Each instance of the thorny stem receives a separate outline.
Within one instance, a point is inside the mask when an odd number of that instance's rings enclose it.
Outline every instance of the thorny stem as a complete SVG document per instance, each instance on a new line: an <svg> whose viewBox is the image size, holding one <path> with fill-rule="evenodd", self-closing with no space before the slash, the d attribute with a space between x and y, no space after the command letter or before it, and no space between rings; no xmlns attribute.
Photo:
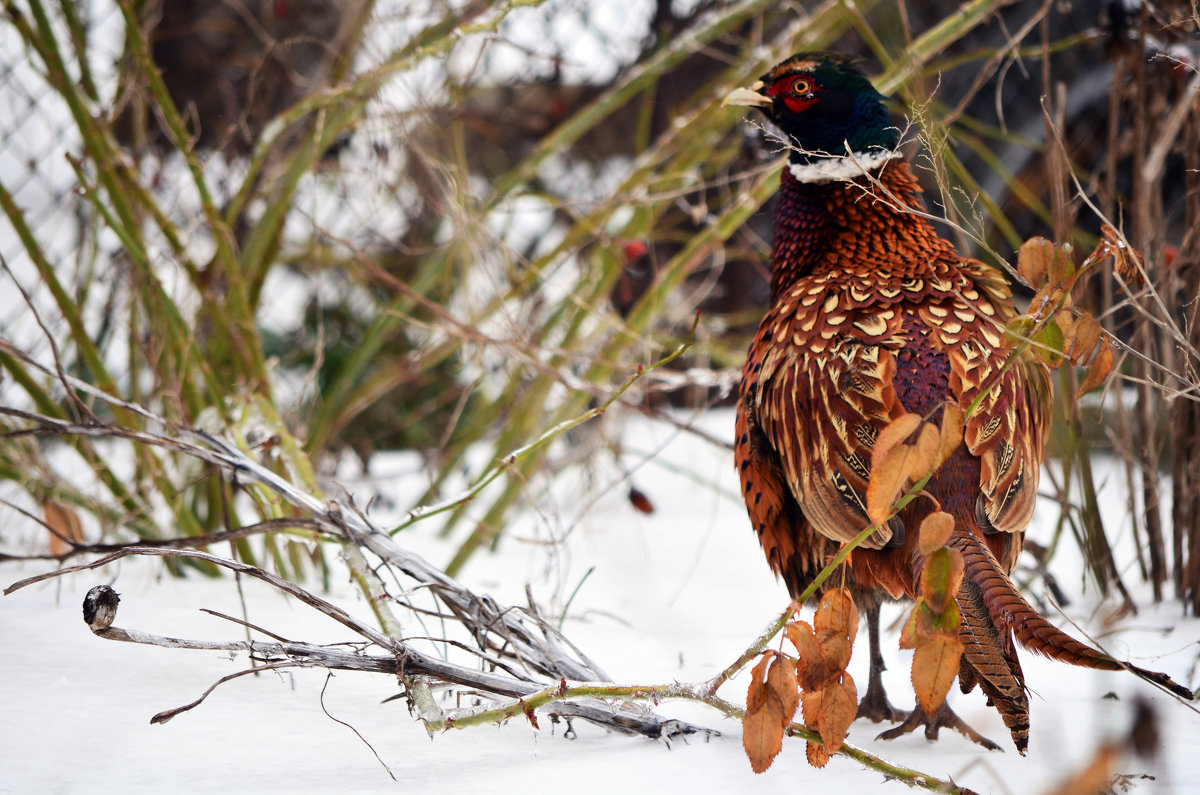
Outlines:
<svg viewBox="0 0 1200 795"><path fill-rule="evenodd" d="M658 686L590 684L549 688L496 708L460 710L432 720L422 717L431 732L480 725L492 724L523 716L531 720L535 710L553 703L575 698L617 698L627 701L650 701L656 705L665 700L679 700L704 703L731 719L740 720L745 717L745 708L717 696L711 692L707 683L696 685L674 683ZM910 786L921 787L935 792L966 793L970 791L915 770L894 764L847 743L836 752ZM791 723L786 731L788 735L816 743L822 742L818 733L799 723ZM783 616L790 616L790 609Z"/></svg>
<svg viewBox="0 0 1200 795"><path fill-rule="evenodd" d="M789 605L755 640L739 658L715 677L705 684L703 691L706 695L713 695L726 682L734 676L763 651L775 636L783 630L794 614L794 607Z"/></svg>

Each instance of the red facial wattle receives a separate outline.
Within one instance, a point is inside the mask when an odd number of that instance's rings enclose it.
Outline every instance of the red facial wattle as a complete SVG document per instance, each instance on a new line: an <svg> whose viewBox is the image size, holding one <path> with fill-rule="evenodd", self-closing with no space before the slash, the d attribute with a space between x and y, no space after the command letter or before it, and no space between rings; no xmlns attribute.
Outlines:
<svg viewBox="0 0 1200 795"><path fill-rule="evenodd" d="M780 99L789 110L794 113L802 113L818 101L818 90L814 81L806 75L794 75L778 81L769 87L765 94L774 99Z"/></svg>

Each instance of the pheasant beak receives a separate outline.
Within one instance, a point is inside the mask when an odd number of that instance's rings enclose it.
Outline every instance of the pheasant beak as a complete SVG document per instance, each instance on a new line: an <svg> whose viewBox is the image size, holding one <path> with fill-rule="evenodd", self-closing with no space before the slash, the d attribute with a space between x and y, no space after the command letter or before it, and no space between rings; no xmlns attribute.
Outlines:
<svg viewBox="0 0 1200 795"><path fill-rule="evenodd" d="M725 97L722 104L728 106L770 107L773 103L772 99L761 92L765 84L760 80L748 87L737 88Z"/></svg>

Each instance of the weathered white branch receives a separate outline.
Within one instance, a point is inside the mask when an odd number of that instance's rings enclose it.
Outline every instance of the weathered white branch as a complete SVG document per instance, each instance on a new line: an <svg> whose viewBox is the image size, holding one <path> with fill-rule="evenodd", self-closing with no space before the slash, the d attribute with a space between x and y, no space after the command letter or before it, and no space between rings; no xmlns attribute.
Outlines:
<svg viewBox="0 0 1200 795"><path fill-rule="evenodd" d="M199 430L178 428L140 408L138 413L162 426L168 433L134 431L109 425L75 423L0 406L0 412L35 423L30 432L121 438L196 458L227 471L243 482L258 482L310 516L309 520L322 530L369 551L384 562L430 590L469 631L486 659L488 650L512 660L529 672L528 678L501 675L439 660L350 616L339 607L265 570L199 551L153 546L130 545L84 565L64 568L17 582L5 589L6 594L32 583L69 572L95 568L130 555L195 558L262 580L333 618L372 644L389 653L386 657L370 656L300 643L252 641L211 642L176 639L108 626L92 627L97 635L108 639L180 648L244 651L271 663L395 674L410 683L417 677L470 688L482 694L518 699L565 682L602 682L610 679L601 668L552 626L527 609L503 606L489 597L475 594L421 557L405 549L361 514L334 500L323 502L300 490L229 443ZM619 731L658 738L704 730L676 721L665 721L639 706L614 706L600 699L581 699L575 702L546 705L544 712L552 716L579 717ZM427 713L433 724L444 725L439 714Z"/></svg>
<svg viewBox="0 0 1200 795"><path fill-rule="evenodd" d="M455 715L468 715L468 711L456 710L447 715L437 705L432 695L431 682L454 684L470 689L481 696L520 699L547 690L546 684L497 674L444 661L380 634L348 616L340 608L268 572L246 564L191 550L167 550L132 547L91 563L29 578L10 586L6 593L59 574L101 567L121 557L136 555L174 556L203 560L264 580L344 624L391 653L387 655L371 655L359 650L291 641L208 641L176 638L113 626L120 598L111 587L104 585L91 589L84 600L83 617L96 636L110 640L146 644L169 648L247 652L252 658L272 668L313 667L394 675L407 683L407 696L422 719L431 729L453 728ZM675 720L663 720L643 708L626 704L614 705L600 699L582 698L545 705L541 711L555 719L578 717L620 732L666 739L703 730ZM188 705L159 713L151 722L161 723L201 703L212 689ZM493 703L502 712L520 707ZM221 679L217 685L241 675L235 674ZM565 687L563 680L553 687Z"/></svg>

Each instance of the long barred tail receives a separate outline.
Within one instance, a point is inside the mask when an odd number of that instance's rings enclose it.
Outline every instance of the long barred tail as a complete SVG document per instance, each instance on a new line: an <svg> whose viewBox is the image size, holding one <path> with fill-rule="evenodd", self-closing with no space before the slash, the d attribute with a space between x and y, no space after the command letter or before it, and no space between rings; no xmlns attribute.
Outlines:
<svg viewBox="0 0 1200 795"><path fill-rule="evenodd" d="M968 529L959 529L950 543L962 553L965 566L965 579L975 584L992 620L1002 633L1009 629L1020 645L1034 652L1065 663L1101 670L1127 669L1150 682L1157 684L1186 699L1195 698L1191 690L1175 682L1166 674L1147 670L1118 660L1071 637L1054 626L1029 605L979 537Z"/></svg>
<svg viewBox="0 0 1200 795"><path fill-rule="evenodd" d="M962 692L969 692L977 683L988 698L990 704L996 707L1011 735L1017 750L1024 756L1028 744L1029 722L1028 700L1022 671L1016 657L1010 631L998 627L991 617L978 584L965 577L957 595L960 618L959 636L964 648L960 662L959 679Z"/></svg>

